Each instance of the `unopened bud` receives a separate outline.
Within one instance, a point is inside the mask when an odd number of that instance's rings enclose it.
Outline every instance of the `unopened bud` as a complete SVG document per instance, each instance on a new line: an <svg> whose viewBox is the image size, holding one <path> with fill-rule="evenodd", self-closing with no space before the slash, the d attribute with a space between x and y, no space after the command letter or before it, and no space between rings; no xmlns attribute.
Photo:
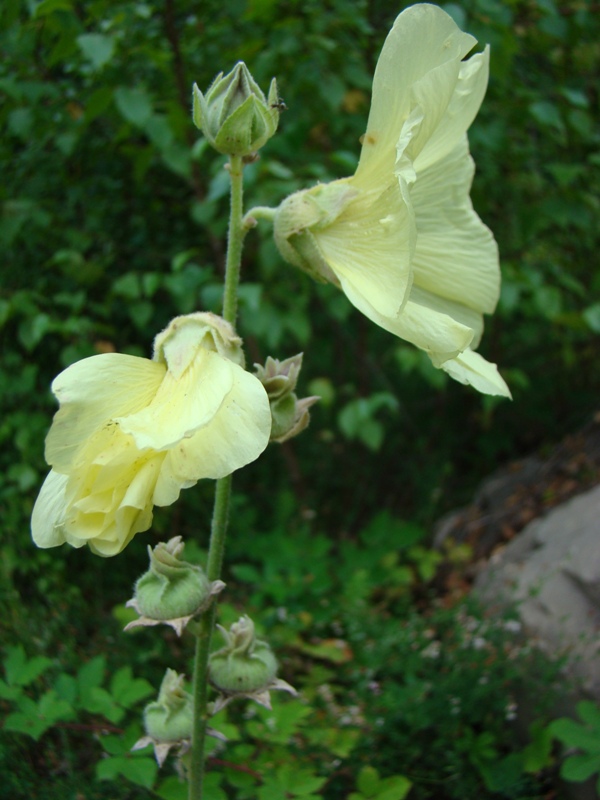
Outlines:
<svg viewBox="0 0 600 800"><path fill-rule="evenodd" d="M193 715L193 697L183 689L184 676L168 668L163 679L157 700L147 705L144 711L144 726L146 734L154 741L160 743L177 742L191 738Z"/></svg>
<svg viewBox="0 0 600 800"><path fill-rule="evenodd" d="M210 595L210 583L200 566L193 565L179 558L184 546L180 537L175 537L166 543L160 543L153 549L149 546L150 568L137 582L135 588L135 597L139 611L144 616L159 620L167 620L192 614L202 606Z"/></svg>
<svg viewBox="0 0 600 800"><path fill-rule="evenodd" d="M297 435L307 427L310 421L309 408L320 399L316 396L308 397L299 400L294 392L302 364L303 353L281 361L268 357L264 365L254 364L257 376L265 388L269 399L272 417L271 440L281 443Z"/></svg>
<svg viewBox="0 0 600 800"><path fill-rule="evenodd" d="M247 695L268 689L275 679L277 670L277 660L266 642L256 639L253 622L245 615L237 622L232 625L229 631L218 626L226 642L226 646L212 655L209 664L209 674L211 683L218 689L228 695L242 694Z"/></svg>
<svg viewBox="0 0 600 800"><path fill-rule="evenodd" d="M193 121L214 148L223 154L250 157L258 151L273 135L277 129L281 104L278 95L276 81L272 80L267 99L255 81L244 63L240 61L226 77L220 73L204 96L195 83L193 89Z"/></svg>
<svg viewBox="0 0 600 800"><path fill-rule="evenodd" d="M211 602L212 597L223 589L225 584L221 581L210 582L201 567L185 561L180 558L184 545L179 535L164 543L160 543L153 549L149 546L150 569L140 577L135 586L134 597L125 604L135 609L141 617L127 625L126 630L140 626L164 623L171 625L179 635L191 618L205 610Z"/></svg>

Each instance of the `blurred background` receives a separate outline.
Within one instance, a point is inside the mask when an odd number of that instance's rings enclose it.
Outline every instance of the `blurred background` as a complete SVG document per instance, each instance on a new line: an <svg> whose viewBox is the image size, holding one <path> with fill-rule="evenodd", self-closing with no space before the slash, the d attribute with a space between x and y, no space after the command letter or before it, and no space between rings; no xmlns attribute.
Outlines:
<svg viewBox="0 0 600 800"><path fill-rule="evenodd" d="M300 761L308 751L314 773L330 775L317 797L347 797L362 763L424 779L409 797L557 797L526 785L530 772L500 790L472 753L479 736L493 731L496 762L510 754L512 737L494 728L495 703L509 704L507 665L499 658L486 701L472 699L471 716L448 715L448 696L461 697L472 688L456 655L445 675L457 677L426 713L423 703L439 680L408 658L444 629L460 637L464 620L438 571L441 556L430 548L434 521L471 498L484 477L527 454L548 452L561 438L587 424L598 407L600 139L599 122L600 7L585 0L468 0L443 5L461 27L492 47L489 91L469 136L477 169L472 194L474 207L499 241L503 279L501 302L487 326L480 352L498 365L513 393L513 402L481 396L432 368L425 355L368 322L333 287L316 285L281 261L264 222L246 238L238 325L251 363L305 352L298 395L320 394L308 432L284 446L272 446L258 462L236 476L227 577L233 589L222 614L255 613L291 665L286 679L303 685L314 716L297 718L293 731ZM69 693L57 679L75 676L83 663L101 664L97 686L124 663L156 686L170 657L185 658L180 642L163 632L125 638L119 631L131 585L146 565L146 545L177 534L193 541L187 554L201 557L207 541L213 486L208 482L185 492L176 507L156 510L155 524L119 557L106 562L83 550L37 551L30 541L29 516L44 475L43 442L56 406L48 387L56 374L75 360L111 350L149 357L153 338L173 316L200 309L220 311L229 185L223 158L209 150L191 120L191 86L207 89L216 74L243 59L265 92L274 75L286 107L277 134L246 169L246 205L276 205L294 190L354 173L368 114L373 71L385 36L404 4L362 0L204 0L14 0L0 9L0 239L2 247L0 298L0 443L2 633L8 666L0 701L9 713L18 703L8 679L19 658L41 658L22 691L34 703L51 690L75 712L58 712L36 741L26 726L0 739L0 769L13 776L0 797L144 797L131 774L119 785L97 771L98 761L111 762L98 742L107 709ZM356 715L345 725L357 735L346 745L310 741L308 729L338 730L351 692ZM224 767L213 797L292 797L237 785ZM402 696L381 696L379 669L399 670L397 653L405 667L390 682ZM413 723L381 712L422 698ZM450 559L453 575L469 556L457 548ZM123 703L113 734L122 736L128 705ZM322 685L334 685L332 697L323 697Z"/></svg>

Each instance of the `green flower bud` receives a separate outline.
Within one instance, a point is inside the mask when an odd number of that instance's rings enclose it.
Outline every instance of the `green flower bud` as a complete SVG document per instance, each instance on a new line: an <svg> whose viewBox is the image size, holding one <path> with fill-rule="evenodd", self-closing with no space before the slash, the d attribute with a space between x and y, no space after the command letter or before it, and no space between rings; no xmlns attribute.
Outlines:
<svg viewBox="0 0 600 800"><path fill-rule="evenodd" d="M278 400L294 392L302 365L303 354L301 353L282 361L268 356L264 365L255 364L255 368L257 376L265 388L270 400Z"/></svg>
<svg viewBox="0 0 600 800"><path fill-rule="evenodd" d="M154 549L148 547L150 559L150 569L136 582L134 598L136 602L136 608L142 616L161 621L170 620L195 614L206 604L211 596L211 585L200 566L193 565L179 558L184 547L179 535L166 543L159 543Z"/></svg>
<svg viewBox="0 0 600 800"><path fill-rule="evenodd" d="M277 669L277 661L268 644L255 638L254 624L246 615L232 625L229 631L218 626L226 642L226 646L212 655L209 662L209 675L211 683L226 695L258 693L268 689L275 681Z"/></svg>
<svg viewBox="0 0 600 800"><path fill-rule="evenodd" d="M147 705L143 713L144 727L147 735L155 742L175 742L191 738L193 718L193 697L183 689L184 675L180 675L173 670L168 669L162 682L157 700Z"/></svg>
<svg viewBox="0 0 600 800"><path fill-rule="evenodd" d="M203 133L213 147L225 155L252 156L271 138L277 129L281 104L278 97L276 81L272 80L267 99L255 81L244 63L240 61L226 77L220 73L204 96L195 83L193 89L193 119L195 124Z"/></svg>
<svg viewBox="0 0 600 800"><path fill-rule="evenodd" d="M307 427L310 421L309 408L320 399L315 396L299 400L294 392L302 364L303 353L282 361L268 357L264 366L255 363L255 368L257 376L263 385L269 398L272 418L272 424L270 440L281 443L297 435Z"/></svg>

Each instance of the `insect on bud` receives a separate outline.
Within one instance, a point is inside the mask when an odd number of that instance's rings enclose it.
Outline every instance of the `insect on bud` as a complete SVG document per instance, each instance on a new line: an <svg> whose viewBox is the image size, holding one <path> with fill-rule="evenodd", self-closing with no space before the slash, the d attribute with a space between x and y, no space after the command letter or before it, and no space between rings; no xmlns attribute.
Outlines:
<svg viewBox="0 0 600 800"><path fill-rule="evenodd" d="M238 62L228 75L219 74L204 96L195 83L193 89L193 119L195 124L203 133L211 145L219 152L228 155L251 157L274 135L278 125L280 111L284 105L279 98L275 79L272 80L267 99L243 62Z"/></svg>

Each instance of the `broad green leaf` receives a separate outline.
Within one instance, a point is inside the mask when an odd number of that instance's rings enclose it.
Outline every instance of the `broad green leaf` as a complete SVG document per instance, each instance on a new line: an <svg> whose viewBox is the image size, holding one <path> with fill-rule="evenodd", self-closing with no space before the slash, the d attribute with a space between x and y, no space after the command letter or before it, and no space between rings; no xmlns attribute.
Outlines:
<svg viewBox="0 0 600 800"><path fill-rule="evenodd" d="M595 303L585 309L582 313L583 318L587 324L594 333L600 333L600 303Z"/></svg>
<svg viewBox="0 0 600 800"><path fill-rule="evenodd" d="M65 673L61 673L55 682L54 685L57 695L71 705L75 704L78 692L77 682L74 677Z"/></svg>
<svg viewBox="0 0 600 800"><path fill-rule="evenodd" d="M552 128L560 132L564 132L565 128L559 109L555 104L544 100L540 100L531 104L529 109L531 114L537 122L544 126Z"/></svg>
<svg viewBox="0 0 600 800"><path fill-rule="evenodd" d="M0 680L0 699L8 700L11 701L16 699L22 691L22 688L19 686L11 686L4 682L5 681Z"/></svg>
<svg viewBox="0 0 600 800"><path fill-rule="evenodd" d="M379 785L380 780L379 777L378 772L374 767L368 766L364 766L360 771L357 780L357 788L365 795L369 796L375 793Z"/></svg>
<svg viewBox="0 0 600 800"><path fill-rule="evenodd" d="M68 0L40 0L42 1L35 6L34 16L37 17L48 15L56 11L72 11L73 4Z"/></svg>
<svg viewBox="0 0 600 800"><path fill-rule="evenodd" d="M595 773L600 771L600 753L583 754L570 756L563 762L560 772L561 776L567 780L577 782L585 781Z"/></svg>
<svg viewBox="0 0 600 800"><path fill-rule="evenodd" d="M119 757L108 757L100 760L96 766L96 777L100 780L114 780L119 774L121 765L126 759Z"/></svg>
<svg viewBox="0 0 600 800"><path fill-rule="evenodd" d="M82 700L84 703L93 688L98 687L103 683L106 663L104 656L96 656L81 667L77 674L77 682Z"/></svg>
<svg viewBox="0 0 600 800"><path fill-rule="evenodd" d="M403 800L408 794L412 786L412 782L407 778L403 776L393 776L391 777L382 779L376 794L374 796L374 800Z"/></svg>
<svg viewBox="0 0 600 800"><path fill-rule="evenodd" d="M18 732L25 734L37 741L50 726L52 723L33 715L27 715L20 712L16 712L7 716L4 722L3 730Z"/></svg>
<svg viewBox="0 0 600 800"><path fill-rule="evenodd" d="M83 55L92 65L96 71L110 61L113 55L115 44L115 37L102 34L91 33L78 36L76 41Z"/></svg>
<svg viewBox="0 0 600 800"><path fill-rule="evenodd" d="M298 642L298 649L309 656L338 664L346 663L353 658L353 654L347 642L340 639L325 640L315 645L302 642Z"/></svg>
<svg viewBox="0 0 600 800"><path fill-rule="evenodd" d="M138 757L123 758L123 763L120 769L120 773L125 777L134 783L149 789L153 786L158 770L158 766L154 758L150 758L146 756Z"/></svg>
<svg viewBox="0 0 600 800"><path fill-rule="evenodd" d="M553 738L552 733L547 726L540 723L533 723L529 730L532 740L522 751L523 765L523 770L526 772L535 773L546 767L551 763L552 757L552 746Z"/></svg>
<svg viewBox="0 0 600 800"><path fill-rule="evenodd" d="M157 796L165 800L187 800L188 794L187 783L175 776L171 776L160 782L154 790ZM227 800L227 797L214 780L209 781L209 779L216 777L220 780L221 776L214 773L210 773L205 776L204 785L207 797L211 800Z"/></svg>
<svg viewBox="0 0 600 800"><path fill-rule="evenodd" d="M55 690L51 689L42 696L38 704L38 712L43 719L51 724L61 719L65 720L74 718L75 712L70 703L60 698Z"/></svg>
<svg viewBox="0 0 600 800"><path fill-rule="evenodd" d="M114 724L120 723L125 713L121 707L117 705L108 691L101 687L92 687L86 695L85 699L82 699L82 705L85 710L94 714L100 714Z"/></svg>
<svg viewBox="0 0 600 800"><path fill-rule="evenodd" d="M125 666L116 672L111 680L110 690L116 703L128 708L139 701L148 697L153 694L155 690L149 682L141 678L133 678L132 671L129 666Z"/></svg>
<svg viewBox="0 0 600 800"><path fill-rule="evenodd" d="M142 88L136 88L118 87L115 91L114 96L117 107L123 117L132 124L140 128L144 127L150 118L152 113L152 104L151 99L146 90Z"/></svg>
<svg viewBox="0 0 600 800"><path fill-rule="evenodd" d="M42 312L32 317L24 319L19 326L18 333L18 338L25 348L29 351L33 350L41 341L45 335L52 327L53 323L49 314Z"/></svg>
<svg viewBox="0 0 600 800"><path fill-rule="evenodd" d="M8 684L12 686L27 686L48 669L53 664L52 660L44 656L38 656L28 660L21 644L7 649L7 655L4 662L5 672Z"/></svg>
<svg viewBox="0 0 600 800"><path fill-rule="evenodd" d="M576 710L582 721L594 729L596 732L600 732L600 707L595 703L591 701L580 701L576 706Z"/></svg>
<svg viewBox="0 0 600 800"><path fill-rule="evenodd" d="M569 747L575 747L588 752L595 751L600 752L600 732L592 731L571 719L565 718L561 718L552 722L549 727L554 737L557 738Z"/></svg>

